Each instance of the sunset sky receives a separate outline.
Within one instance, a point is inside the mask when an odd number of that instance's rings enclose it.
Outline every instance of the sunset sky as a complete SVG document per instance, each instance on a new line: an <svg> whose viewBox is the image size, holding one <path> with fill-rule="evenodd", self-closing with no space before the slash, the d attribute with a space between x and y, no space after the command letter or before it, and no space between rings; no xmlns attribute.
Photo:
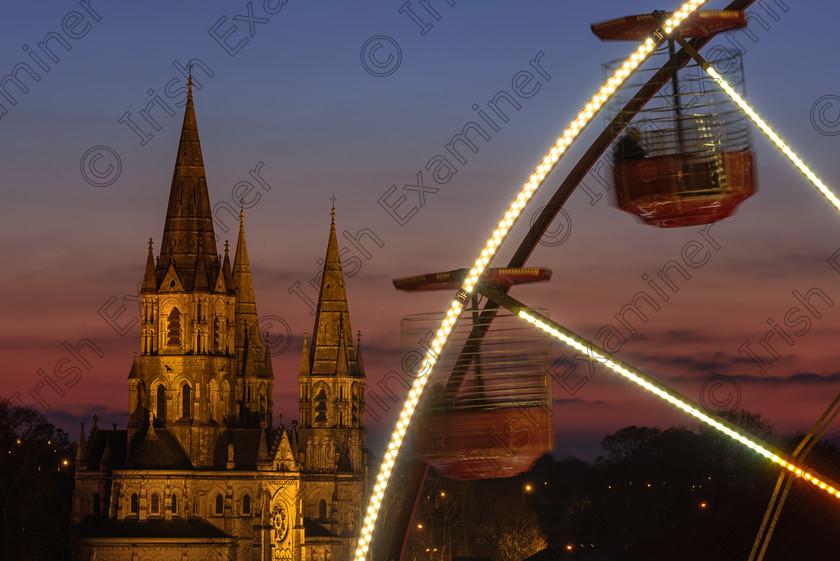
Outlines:
<svg viewBox="0 0 840 561"><path fill-rule="evenodd" d="M602 82L601 63L631 54L631 43L601 43L588 25L619 16L677 7L679 2L600 0L586 2L433 0L399 11L404 2L164 2L48 1L7 5L0 21L0 77L15 72L28 92L8 81L0 90L2 269L0 395L34 406L76 438L79 421L126 425L130 361L139 344L137 283L141 281L149 236L160 242L183 111L184 66L194 58L194 97L211 202L217 206L218 251L237 237L232 209L246 196L246 231L259 313L274 342L275 414L297 419L297 375L304 328L312 331L313 278L325 253L334 194L353 330L361 330L369 389L385 395L379 384L400 367L400 318L446 308L452 293L399 294L390 283L393 278L469 266L533 166ZM709 256L636 327L616 354L712 409L735 405L764 414L781 432L807 430L840 389L840 217L779 152L753 128L759 190L734 216L707 228L655 229L614 208L613 194L591 175L566 206L567 217L528 263L553 269L552 281L510 293L529 304L549 309L552 318L589 339L606 326L669 261L684 262L683 249L698 240ZM742 50L749 100L830 187L840 186L840 90L836 70L838 4L767 1L754 5L750 36L718 37L711 44ZM691 423L600 368L575 391L554 386L558 455L596 456L600 437L623 426ZM534 76L509 115L443 184L434 183L426 166L501 89L510 92L522 70ZM591 124L541 189L493 264L505 266L529 221L605 123L601 116ZM379 455L395 419L398 403L386 413L368 400L368 445ZM784 333L772 338L778 359L762 350L758 341L775 326ZM746 342L759 353L761 364L742 351ZM417 189L418 174L426 185L422 201ZM592 375L583 361L576 372ZM37 82L20 64L36 70Z"/></svg>

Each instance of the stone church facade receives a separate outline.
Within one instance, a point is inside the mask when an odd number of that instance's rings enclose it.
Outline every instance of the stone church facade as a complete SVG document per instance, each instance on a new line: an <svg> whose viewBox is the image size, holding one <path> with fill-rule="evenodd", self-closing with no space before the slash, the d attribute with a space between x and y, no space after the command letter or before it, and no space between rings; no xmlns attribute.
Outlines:
<svg viewBox="0 0 840 561"><path fill-rule="evenodd" d="M261 338L242 213L233 262L226 242L223 256L217 253L208 191L190 86L161 243L157 257L150 239L141 292L141 343L128 377L129 422L126 430L105 430L95 425L86 435L83 425L77 453L73 515L76 559L83 561L235 561L339 561L351 558L367 492L364 407L365 376L359 337L354 341L337 241L333 211L312 337L305 335L298 381L300 389L299 419L286 426L280 414L278 426L274 425L272 396L274 380L268 341Z"/></svg>

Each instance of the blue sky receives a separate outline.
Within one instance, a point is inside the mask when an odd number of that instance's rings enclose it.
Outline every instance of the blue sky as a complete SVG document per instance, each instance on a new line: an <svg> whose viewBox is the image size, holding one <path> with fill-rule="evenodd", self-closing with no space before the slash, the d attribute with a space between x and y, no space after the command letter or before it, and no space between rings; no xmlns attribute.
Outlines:
<svg viewBox="0 0 840 561"><path fill-rule="evenodd" d="M148 237L159 243L182 115L177 92L184 85L178 66L196 58L196 110L212 204L234 202L248 181L246 226L259 312L277 336L275 411L296 418L296 377L303 329L313 329L307 297L326 247L331 196L335 195L339 236L351 259L347 284L354 329L362 330L370 388L399 368L399 318L444 308L451 294L400 295L389 282L396 277L466 266L473 261L488 233L544 151L600 85L602 63L631 53L630 43L602 43L589 32L589 24L623 15L677 7L647 2L481 2L430 0L434 13L411 1L417 24L399 2L193 2L90 2L11 4L0 19L0 77L25 62L38 72L38 81L19 73L28 93L7 84L0 127L4 204L0 205L3 298L0 340L4 366L0 396L27 395L71 351L67 349L88 338L104 355L82 350L91 367L61 394L44 391L51 418L69 429L98 410L105 424L126 422L128 370L139 339L132 296L142 275ZM806 429L839 390L836 343L840 321L840 273L828 262L840 246L839 217L773 147L753 130L760 191L733 216L711 228L710 259L624 343L619 354L701 402L713 376L727 376L716 396L739 395L740 405L761 412L784 431ZM562 243L541 246L529 262L555 271L550 284L515 291L518 299L551 309L552 317L591 339L646 285L644 278L680 256L687 242L703 239L697 228L663 230L647 227L613 207L612 196L591 177L584 180L599 200L577 191L566 205L572 232ZM833 28L840 6L822 5L820 15L797 3L766 0L753 7L752 36L719 37L712 43L742 50L749 99L830 186L840 183L836 162L840 88L832 71L837 44ZM555 387L558 452L592 456L602 435L629 424L668 425L687 421L600 371L573 394ZM483 106L523 71L532 71L536 81L509 116L443 186L431 183L425 166L467 122L478 120L473 104ZM822 292L806 331L781 344L767 371L738 349L763 337L812 288ZM528 218L545 201L605 122L599 117L573 147L526 212ZM376 449L393 422L395 409L370 422L370 444ZM235 221L219 210L217 228L221 249ZM495 264L504 264L523 233L519 225ZM421 172L429 190L422 203L414 186ZM139 112L156 97L163 100L150 109L151 125ZM37 43L45 41L59 61L50 60ZM529 63L537 57L543 76ZM389 213L404 192L406 200Z"/></svg>

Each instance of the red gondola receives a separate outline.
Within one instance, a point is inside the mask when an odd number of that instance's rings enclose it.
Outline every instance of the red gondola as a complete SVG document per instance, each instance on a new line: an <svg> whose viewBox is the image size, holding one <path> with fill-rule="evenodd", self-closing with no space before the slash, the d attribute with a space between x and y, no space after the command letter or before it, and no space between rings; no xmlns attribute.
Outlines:
<svg viewBox="0 0 840 561"><path fill-rule="evenodd" d="M451 331L449 342L438 359L418 408L418 414L414 422L414 455L445 476L455 479L478 479L509 477L528 471L539 458L553 449L554 439L549 371L549 341L546 335L505 310L497 311L492 319L482 322L481 312L476 310L473 322L465 318ZM419 352L429 331L439 325L442 317L439 313L404 318L402 328L405 358Z"/></svg>
<svg viewBox="0 0 840 561"><path fill-rule="evenodd" d="M550 382L548 376L550 342L547 337L505 310L481 311L474 295L471 310L465 311L465 316L451 332L448 344L437 360L420 404L414 426L415 456L435 468L441 474L454 479L482 479L514 476L529 470L537 459L553 449L554 439ZM418 366L429 334L440 325L442 317L436 313L404 318L402 325L404 366L414 364ZM457 269L451 271L394 279L394 286L405 291L454 290L461 285L468 269ZM534 268L492 268L485 270L480 283L498 289L507 288L517 284L545 281L551 277L551 269Z"/></svg>
<svg viewBox="0 0 840 561"><path fill-rule="evenodd" d="M636 115L615 145L613 171L618 208L639 216L646 223L661 227L693 226L715 222L730 216L739 204L755 193L754 157L751 149L748 120L702 68L692 61L670 74L670 87L663 87ZM670 15L661 13L627 17L591 26L594 32L603 39L641 39L647 36ZM705 36L721 31L746 26L746 17L738 11L702 11L688 18L678 31L684 36ZM670 39L653 57L659 60L638 70L611 102L610 107L616 112L629 100L625 92L636 92L662 64L661 58L674 56L674 41ZM715 47L713 64L734 88L744 90L740 52Z"/></svg>

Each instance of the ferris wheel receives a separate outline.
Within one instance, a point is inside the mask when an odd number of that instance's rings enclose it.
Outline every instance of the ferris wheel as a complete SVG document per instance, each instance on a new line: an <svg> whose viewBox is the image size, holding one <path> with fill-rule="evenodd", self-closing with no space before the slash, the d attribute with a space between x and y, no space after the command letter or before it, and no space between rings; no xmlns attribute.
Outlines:
<svg viewBox="0 0 840 561"><path fill-rule="evenodd" d="M619 207L656 227L674 227L705 224L725 219L757 191L748 122L754 123L840 213L840 201L766 122L742 99L740 62L734 54L726 72L712 66L698 53L716 33L746 26L744 12L755 0L733 0L724 11L700 11L707 0L688 0L676 11L624 17L591 26L600 39L642 41L629 58L614 67L608 78L549 149L518 192L470 268L396 280L395 285L402 290L448 289L457 291L444 317L433 318L437 328L424 346L425 351L387 447L363 521L354 560L366 560L385 490L415 411L421 406L434 422L418 424L417 455L450 477L469 479L488 476L474 465L464 470L463 450L474 444L471 435L508 419L503 411L526 402L533 417L550 401L545 369L539 374L540 348L526 337L518 339L507 330L498 340L517 339L519 346L495 355L487 349L494 344L493 329L509 329L507 321L521 319L783 468L782 474L797 477L840 500L840 484L806 470L801 461L837 413L838 397L800 446L790 454L777 450L723 419L708 415L700 405L548 318L546 314L507 294L514 284L549 279L550 270L525 267L526 261L586 172L613 145L613 174ZM488 268L495 254L538 189L582 131L604 109L614 115L553 194L504 269ZM510 476L527 470L552 441L551 422L535 423L546 427L528 440L525 461L503 466L494 455L498 476ZM493 356L502 356L505 364L516 361L518 376L504 374L504 368L494 369ZM419 493L426 468L420 470L409 493ZM660 58L662 65L651 70L642 64ZM495 444L502 448L512 445L502 439ZM392 549L391 557L399 558L401 549ZM478 294L487 299L480 308Z"/></svg>

